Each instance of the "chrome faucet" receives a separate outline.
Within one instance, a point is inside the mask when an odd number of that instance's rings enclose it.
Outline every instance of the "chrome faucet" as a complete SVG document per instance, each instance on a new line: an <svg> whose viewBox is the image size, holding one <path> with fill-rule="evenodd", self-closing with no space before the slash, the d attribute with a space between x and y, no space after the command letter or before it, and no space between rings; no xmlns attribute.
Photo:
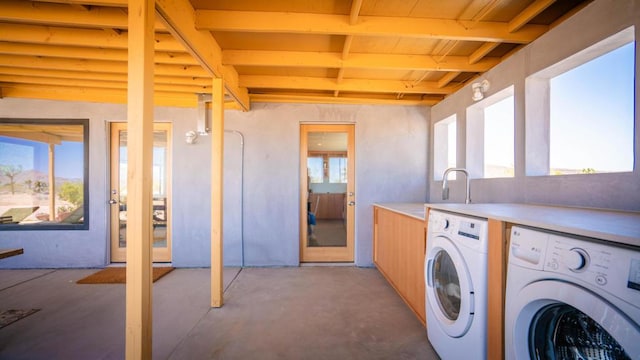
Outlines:
<svg viewBox="0 0 640 360"><path fill-rule="evenodd" d="M448 175L451 172L461 172L465 174L466 180L466 194L465 203L468 204L471 202L470 193L470 183L469 174L467 170L463 168L447 168L443 173L442 196L442 200L446 200L449 198Z"/></svg>

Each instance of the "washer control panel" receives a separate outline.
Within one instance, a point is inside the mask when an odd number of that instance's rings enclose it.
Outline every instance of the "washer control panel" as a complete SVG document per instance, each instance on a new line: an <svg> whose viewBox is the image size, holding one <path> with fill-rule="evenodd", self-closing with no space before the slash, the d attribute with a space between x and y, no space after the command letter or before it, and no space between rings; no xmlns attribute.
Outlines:
<svg viewBox="0 0 640 360"><path fill-rule="evenodd" d="M509 259L510 264L548 272L558 273L565 277L580 280L609 292L631 303L640 305L640 249L634 250L593 241L565 236L514 226L511 232L511 241Z"/></svg>
<svg viewBox="0 0 640 360"><path fill-rule="evenodd" d="M487 252L487 220L468 217L439 211L431 209L429 213L428 233L430 234L447 236L458 244L464 245L477 251Z"/></svg>

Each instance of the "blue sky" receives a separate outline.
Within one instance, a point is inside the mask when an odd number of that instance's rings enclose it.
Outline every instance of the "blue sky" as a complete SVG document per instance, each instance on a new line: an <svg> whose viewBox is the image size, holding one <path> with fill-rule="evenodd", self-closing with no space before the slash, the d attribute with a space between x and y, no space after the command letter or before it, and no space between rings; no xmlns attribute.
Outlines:
<svg viewBox="0 0 640 360"><path fill-rule="evenodd" d="M561 75L551 80L551 126L550 130L551 168L593 168L598 171L633 171L634 111L634 43L632 42Z"/></svg>
<svg viewBox="0 0 640 360"><path fill-rule="evenodd" d="M6 137L0 136L0 164L5 165L21 165L24 172L25 171L34 169L43 173L48 173L48 145L43 143ZM63 141L60 145L56 145L55 149L56 155L55 171L56 177L69 178L82 178L84 165L83 158L83 144L78 142L67 142Z"/></svg>

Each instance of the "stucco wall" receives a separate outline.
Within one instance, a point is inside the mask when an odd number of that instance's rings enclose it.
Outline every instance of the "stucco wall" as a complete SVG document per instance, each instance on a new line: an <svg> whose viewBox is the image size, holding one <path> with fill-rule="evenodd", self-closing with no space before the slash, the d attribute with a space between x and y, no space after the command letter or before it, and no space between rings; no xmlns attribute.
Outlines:
<svg viewBox="0 0 640 360"><path fill-rule="evenodd" d="M297 266L299 262L299 127L301 122L355 123L356 129L356 265L372 266L372 206L374 202L397 201L426 202L429 108L414 107L280 104L253 104L253 110L246 113L231 111L225 112L226 130L225 136L224 265L242 265L253 266ZM0 99L0 117L31 118L90 118L90 229L85 231L0 231L0 247L23 247L26 254L2 260L0 268L99 267L109 264L108 213L108 123L126 119L126 105L17 99ZM180 267L208 266L210 257L210 137L200 137L194 145L185 144L184 133L196 129L196 109L156 108L155 120L172 122L173 139L172 210L173 265ZM243 149L239 132L245 137Z"/></svg>
<svg viewBox="0 0 640 360"><path fill-rule="evenodd" d="M548 67L573 54L630 26L635 25L636 53L636 74L640 73L640 63L638 54L640 34L640 3L636 1L597 0L569 19L518 52L477 80L487 79L492 84L487 97L511 85L515 87L515 177L500 179L476 179L471 182L473 202L504 202L548 204L629 210L640 210L640 169L638 162L640 155L640 78L635 76L635 167L633 172L625 173L557 176L525 176L525 122L536 119L525 119L525 81L526 77ZM472 104L470 84L433 107L431 115L432 124L453 114L457 114L457 162L459 167L465 167L466 108ZM464 202L464 181L451 181L450 202ZM436 181L430 176L430 202L441 202L441 181ZM433 169L433 160L431 156L429 169Z"/></svg>
<svg viewBox="0 0 640 360"><path fill-rule="evenodd" d="M5 98L0 100L0 117L33 118L67 118L90 119L90 135L89 168L90 226L89 230L65 231L61 230L49 231L0 231L0 247L6 248L17 247L25 248L23 255L5 259L0 263L0 267L87 267L104 265L107 260L107 243L108 190L107 159L105 155L108 151L107 120L119 120L126 119L126 107L118 105L29 100Z"/></svg>
<svg viewBox="0 0 640 360"><path fill-rule="evenodd" d="M356 246L355 261L358 266L372 266L372 204L376 202L397 201L426 202L427 186L427 156L428 108L416 107L328 105L282 104L253 104L251 112L226 112L225 117L226 128L242 132L245 137L245 186L244 217L245 264L250 266L279 265L291 266L299 264L299 131L301 122L328 123L354 123L356 131Z"/></svg>

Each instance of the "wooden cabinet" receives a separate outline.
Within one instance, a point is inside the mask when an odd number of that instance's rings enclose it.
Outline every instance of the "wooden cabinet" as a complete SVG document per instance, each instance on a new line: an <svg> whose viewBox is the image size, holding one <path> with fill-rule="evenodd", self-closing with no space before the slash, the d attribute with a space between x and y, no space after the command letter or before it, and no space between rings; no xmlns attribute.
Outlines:
<svg viewBox="0 0 640 360"><path fill-rule="evenodd" d="M394 288L423 324L425 324L425 295L424 264L426 245L426 222L422 220L375 206L374 211L374 263L378 269Z"/></svg>
<svg viewBox="0 0 640 360"><path fill-rule="evenodd" d="M426 245L426 234L428 221L428 208L425 213L427 220L422 220L378 206L374 206L374 263L378 269L422 322L426 323L425 304L425 293L424 264ZM488 280L487 359L504 359L504 310L508 240L511 224L502 221L488 218L488 227L489 244L488 251Z"/></svg>

